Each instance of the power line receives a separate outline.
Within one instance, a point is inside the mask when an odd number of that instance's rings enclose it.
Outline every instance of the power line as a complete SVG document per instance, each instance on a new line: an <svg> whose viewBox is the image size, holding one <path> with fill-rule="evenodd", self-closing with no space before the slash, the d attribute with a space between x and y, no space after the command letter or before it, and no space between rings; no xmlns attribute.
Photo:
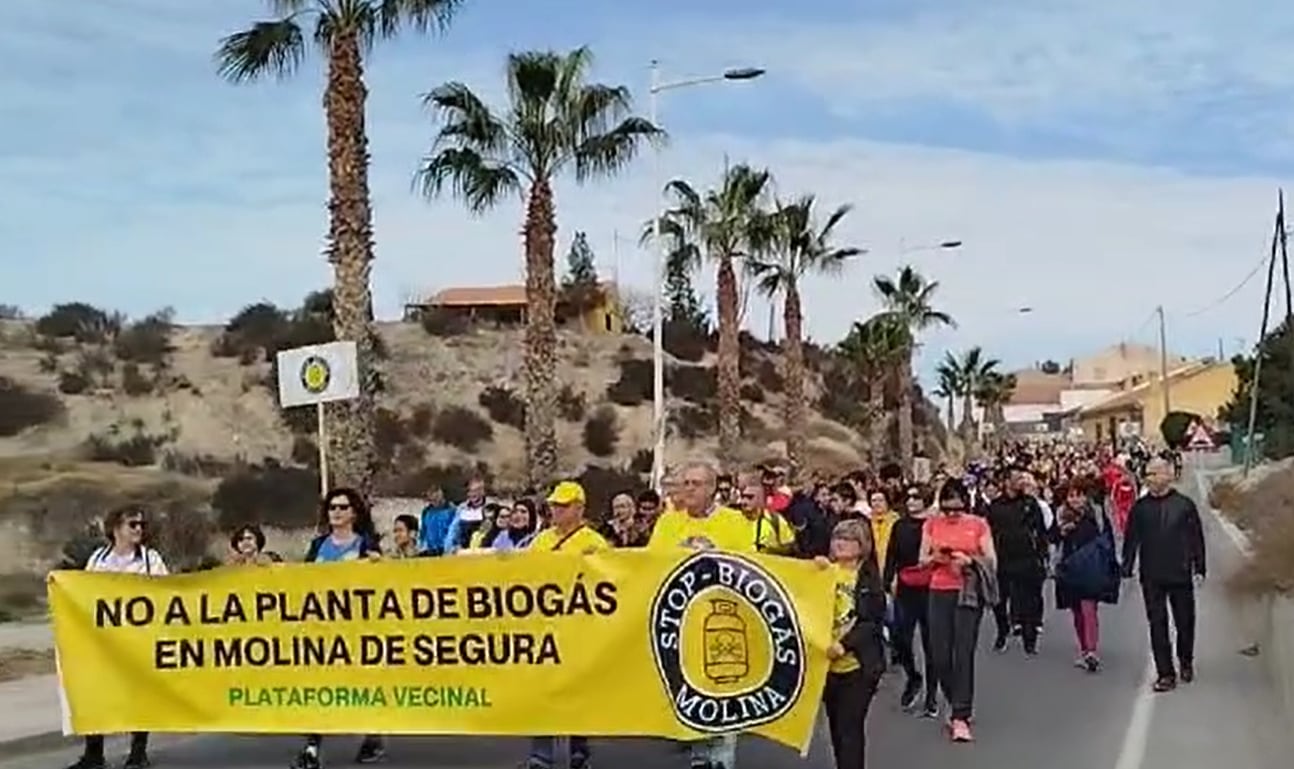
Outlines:
<svg viewBox="0 0 1294 769"><path fill-rule="evenodd" d="M1267 264L1270 257L1266 252L1243 279L1238 284L1221 296L1204 306L1182 316L1184 319L1196 317L1217 308L1232 298L1248 284L1262 269Z"/></svg>

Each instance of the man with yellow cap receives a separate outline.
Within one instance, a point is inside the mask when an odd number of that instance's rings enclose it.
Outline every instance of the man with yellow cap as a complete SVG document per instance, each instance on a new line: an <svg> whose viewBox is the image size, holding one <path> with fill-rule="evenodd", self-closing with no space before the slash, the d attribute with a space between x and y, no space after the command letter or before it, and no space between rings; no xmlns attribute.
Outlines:
<svg viewBox="0 0 1294 769"><path fill-rule="evenodd" d="M526 552L560 552L587 555L610 549L610 543L591 526L585 518L586 496L583 486L573 481L564 481L557 484L547 498L550 515L550 525L533 536ZM524 769L554 769L555 737L533 737L530 753ZM590 752L587 736L570 736L570 769L583 769L590 765Z"/></svg>

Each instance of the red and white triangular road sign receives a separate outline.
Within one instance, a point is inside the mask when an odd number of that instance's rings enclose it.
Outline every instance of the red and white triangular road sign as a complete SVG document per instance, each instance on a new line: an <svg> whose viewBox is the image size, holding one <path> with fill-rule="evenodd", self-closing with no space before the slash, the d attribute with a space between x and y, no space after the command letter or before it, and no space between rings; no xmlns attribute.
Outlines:
<svg viewBox="0 0 1294 769"><path fill-rule="evenodd" d="M1197 421L1193 423L1189 431L1190 437L1188 448L1194 450L1211 450L1217 447L1209 431L1202 423Z"/></svg>

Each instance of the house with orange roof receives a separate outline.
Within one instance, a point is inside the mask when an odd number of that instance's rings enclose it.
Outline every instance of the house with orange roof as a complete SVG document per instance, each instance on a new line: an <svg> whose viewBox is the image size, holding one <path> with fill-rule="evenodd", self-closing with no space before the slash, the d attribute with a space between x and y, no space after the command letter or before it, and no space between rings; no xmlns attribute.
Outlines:
<svg viewBox="0 0 1294 769"><path fill-rule="evenodd" d="M523 326L528 319L528 303L525 287L522 283L492 286L465 286L444 288L424 298L407 304L405 310L406 319L413 319L426 312L438 312L464 319L472 323L498 327ZM582 307L576 307L559 292L556 314L559 327L595 334L621 334L624 328L623 313L619 295L615 284L607 282L599 285Z"/></svg>

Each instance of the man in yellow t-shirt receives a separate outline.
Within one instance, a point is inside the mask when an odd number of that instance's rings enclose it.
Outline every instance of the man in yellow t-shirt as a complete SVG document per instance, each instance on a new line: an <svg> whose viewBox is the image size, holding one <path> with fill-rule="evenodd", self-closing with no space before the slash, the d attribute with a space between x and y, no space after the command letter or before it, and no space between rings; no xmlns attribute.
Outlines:
<svg viewBox="0 0 1294 769"><path fill-rule="evenodd" d="M658 550L670 550L682 547L695 550L717 550L750 554L756 551L753 528L742 512L715 504L717 473L711 465L694 461L681 469L673 496L674 506L664 512L654 527L648 548ZM737 738L736 734L724 734L695 741L690 744L692 766L721 767L725 769L735 769Z"/></svg>
<svg viewBox="0 0 1294 769"><path fill-rule="evenodd" d="M583 486L573 481L564 481L557 484L547 498L550 511L550 526L535 535L527 548L527 552L568 552L587 555L611 549L609 542L590 525L585 518L586 496ZM528 769L554 769L555 738L550 736L533 737L530 754L524 766ZM589 765L590 753L588 737L570 736L570 766L575 769Z"/></svg>
<svg viewBox="0 0 1294 769"><path fill-rule="evenodd" d="M792 556L796 553L795 531L783 515L770 509L762 476L756 473L744 473L739 478L739 495L741 511L752 526L752 536L758 552L775 555Z"/></svg>
<svg viewBox="0 0 1294 769"><path fill-rule="evenodd" d="M675 489L673 505L664 511L654 526L648 547L652 549L668 549L680 547L697 550L720 550L736 552L755 552L755 543L751 524L741 512L715 503L717 473L706 463L694 462L682 468Z"/></svg>

